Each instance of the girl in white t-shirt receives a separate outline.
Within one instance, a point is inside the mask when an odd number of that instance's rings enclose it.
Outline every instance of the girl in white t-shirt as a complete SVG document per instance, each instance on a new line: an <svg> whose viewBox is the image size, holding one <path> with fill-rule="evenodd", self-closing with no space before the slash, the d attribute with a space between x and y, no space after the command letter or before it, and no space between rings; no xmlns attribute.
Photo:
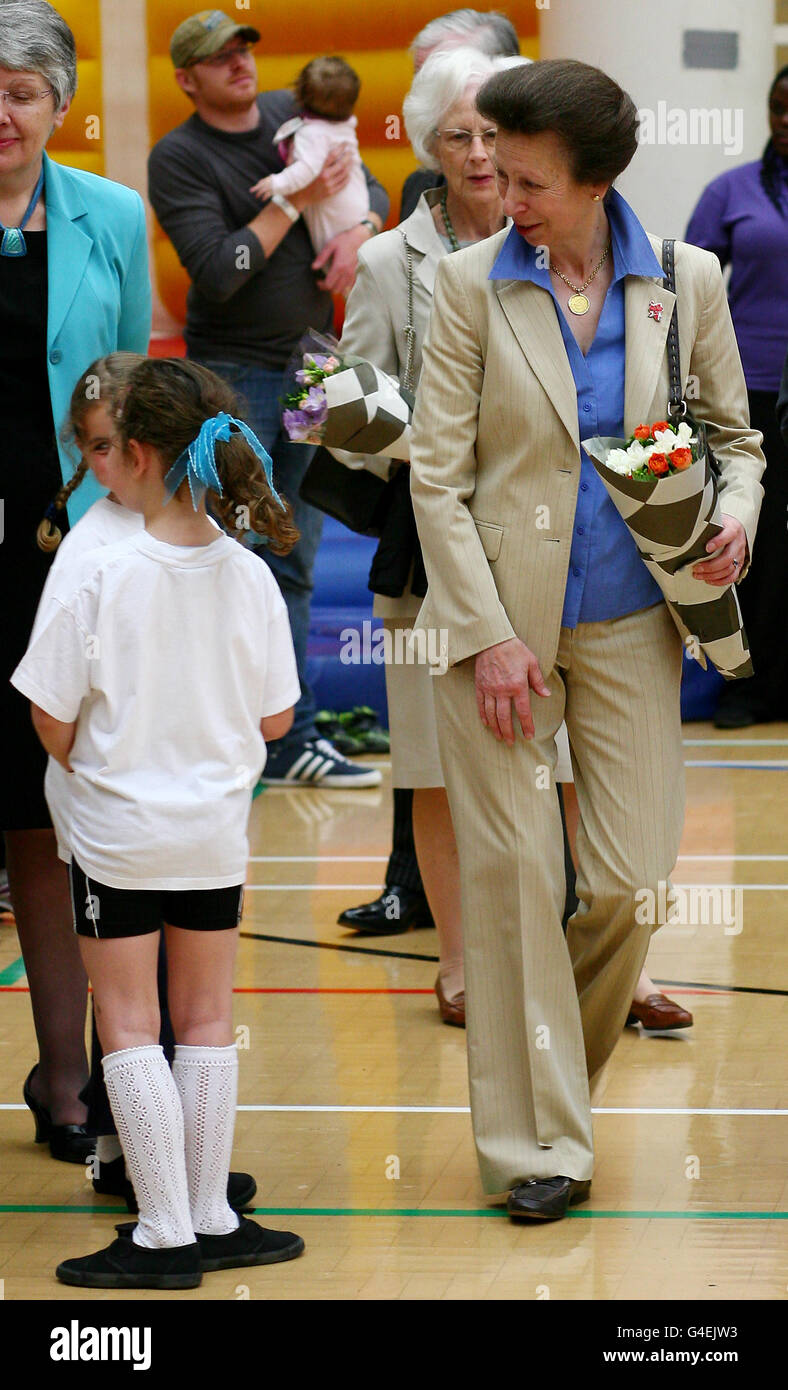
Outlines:
<svg viewBox="0 0 788 1390"><path fill-rule="evenodd" d="M232 1033L232 979L248 851L246 832L251 793L265 762L265 739L279 737L289 728L299 689L286 610L274 578L256 555L214 527L205 510L206 490L224 524L266 536L273 549L285 554L298 538L288 509L272 488L269 457L247 426L235 418L236 398L220 378L191 362L150 359L132 371L126 396L112 413L115 432L95 474L124 506L143 513L145 529L84 556L73 568L70 592L57 594L11 680L33 703L33 719L44 747L73 776L68 807L74 923L92 986L107 1090L139 1206L139 1221L103 1251L58 1266L62 1282L96 1288L189 1288L200 1283L203 1271L287 1260L301 1253L304 1241L290 1232L273 1232L235 1214L226 1199L234 1127L238 1061ZM171 1011L178 1043L171 1072L159 1044L156 969L160 922L165 922Z"/></svg>
<svg viewBox="0 0 788 1390"><path fill-rule="evenodd" d="M67 427L63 433L63 442L68 448L78 447L81 458L70 480L57 493L38 528L37 543L46 552L57 551L42 592L30 641L36 638L59 595L71 595L74 566L80 567L84 556L94 550L125 538L144 528L143 514L125 508L112 493L96 501L64 536L60 524L69 499L87 476L94 463L100 466L111 444L114 427L110 414L123 399L131 373L146 359L142 354L117 352L95 361L79 380L73 394ZM70 861L68 826L69 775L57 759L50 755L45 778L45 795L55 831L58 855L67 865Z"/></svg>
<svg viewBox="0 0 788 1390"><path fill-rule="evenodd" d="M126 509L112 493L97 500L63 537L60 523L69 499L93 466L101 468L115 433L113 414L125 397L131 372L146 358L138 353L116 352L95 361L81 378L74 390L64 442L70 448L76 445L82 458L68 483L59 490L38 529L38 545L47 552L57 549L40 601L33 633L35 638L60 594L68 598L73 590L73 565L81 566L86 554L140 531L144 526L143 514ZM82 1097L88 1107L87 1127L96 1137L92 1165L92 1186L97 1193L124 1197L131 1212L137 1213L136 1194L125 1170L125 1164L103 1079L102 1050L92 1014L91 1075ZM55 831L58 855L67 865L70 861L69 803L72 778L55 758L49 757L45 780L45 794ZM166 949L162 933L159 952L158 1001L161 1023L159 1041L170 1066L174 1058L175 1041L168 1008ZM249 1206L256 1192L256 1182L249 1173L229 1172L227 1191L228 1202L237 1213Z"/></svg>

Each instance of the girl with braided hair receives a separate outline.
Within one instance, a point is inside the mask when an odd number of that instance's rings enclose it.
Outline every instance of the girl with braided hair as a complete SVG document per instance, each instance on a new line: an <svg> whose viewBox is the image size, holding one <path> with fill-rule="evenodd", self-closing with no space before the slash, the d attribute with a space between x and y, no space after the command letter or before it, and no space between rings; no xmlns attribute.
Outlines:
<svg viewBox="0 0 788 1390"><path fill-rule="evenodd" d="M77 446L81 459L69 482L63 485L47 510L37 532L39 547L47 551L57 550L39 605L33 633L39 632L59 594L70 594L72 565L81 565L86 554L132 535L145 527L142 514L125 508L113 492L93 503L75 526L62 535L68 500L91 471L100 470L115 435L114 416L122 406L132 372L147 359L139 353L116 352L99 359L81 376L73 391L67 424L62 433L62 442L67 449ZM129 1180L103 1078L102 1048L92 1015L91 1077L80 1098L88 1105L86 1128L95 1138L91 1160L93 1188L99 1194L124 1197L131 1213L138 1210L133 1184ZM56 759L50 756L44 781L45 794L55 831L59 857L68 865L71 859L69 829L69 776ZM170 1066L174 1059L175 1042L168 1008L166 951L163 935L160 941L158 977L158 1001L161 1023L159 1041ZM247 1173L229 1173L226 1198L235 1212L246 1209L256 1193L255 1179Z"/></svg>
<svg viewBox="0 0 788 1390"><path fill-rule="evenodd" d="M266 743L288 729L299 689L286 609L275 581L260 557L217 528L206 512L206 494L226 524L255 532L284 554L298 538L288 507L272 487L269 456L235 411L235 396L217 376L192 362L147 359L134 368L110 417L103 458L91 457L93 472L123 506L142 513L145 528L88 554L70 568L69 586L46 609L12 681L33 704L33 723L46 750L69 774L70 875L74 925L93 991L106 1087L140 1214L105 1250L59 1264L56 1275L65 1283L92 1288L192 1288L208 1270L286 1261L300 1255L304 1242L293 1233L269 1231L235 1213L226 1197L236 1106L238 1060L232 1032L232 981L248 849L246 831L252 790L265 763ZM171 1071L159 1043L157 964L161 923L168 947L170 1009L177 1043Z"/></svg>
<svg viewBox="0 0 788 1390"><path fill-rule="evenodd" d="M736 728L788 718L788 608L780 599L788 590L788 546L784 527L788 503L788 449L777 426L776 407L782 368L788 346L788 69L785 65L775 76L768 92L769 139L759 160L738 167L717 177L705 189L690 220L685 239L717 254L723 267L730 264L729 303L747 385L751 425L762 432L767 465L763 478L764 495L752 565L739 587L739 598L753 661L754 675L748 679L729 683L723 689L714 721L718 728Z"/></svg>

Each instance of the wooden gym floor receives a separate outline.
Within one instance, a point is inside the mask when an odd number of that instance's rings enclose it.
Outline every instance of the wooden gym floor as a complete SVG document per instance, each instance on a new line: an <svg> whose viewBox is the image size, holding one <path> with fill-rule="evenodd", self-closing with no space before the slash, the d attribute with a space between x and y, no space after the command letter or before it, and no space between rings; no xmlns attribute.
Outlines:
<svg viewBox="0 0 788 1390"><path fill-rule="evenodd" d="M268 1224L297 1230L307 1240L306 1256L287 1265L209 1274L198 1290L179 1294L91 1293L59 1285L52 1274L58 1260L106 1245L125 1212L116 1199L95 1197L82 1169L50 1160L46 1147L34 1147L32 1118L21 1103L22 1082L35 1057L34 1037L15 929L0 925L0 1291L6 1299L509 1299L772 1300L786 1296L788 1058L786 1039L788 864L788 725L770 725L727 735L699 723L684 727L689 809L675 884L740 884L741 931L726 933L719 925L664 926L654 938L647 964L652 976L695 1013L695 1027L680 1035L650 1037L626 1029L594 1100L597 1165L590 1202L560 1224L516 1227L486 1204L479 1188L469 1119L464 1032L441 1025L434 998L435 932L362 939L335 925L339 910L377 895L388 850L391 802L388 784L366 793L269 789L254 802L251 824L252 855L237 978L236 1017L242 1075L233 1166L256 1175L258 1214Z"/></svg>

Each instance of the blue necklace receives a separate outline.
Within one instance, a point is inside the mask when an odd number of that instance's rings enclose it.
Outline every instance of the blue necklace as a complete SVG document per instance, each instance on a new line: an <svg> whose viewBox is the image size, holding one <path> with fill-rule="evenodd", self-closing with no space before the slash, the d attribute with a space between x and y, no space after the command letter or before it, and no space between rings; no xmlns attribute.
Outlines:
<svg viewBox="0 0 788 1390"><path fill-rule="evenodd" d="M31 199L19 226L6 228L0 222L0 230L2 230L2 239L0 243L0 256L7 257L21 257L27 255L27 247L23 233L24 228L30 219L40 198L44 182L44 172L43 165Z"/></svg>

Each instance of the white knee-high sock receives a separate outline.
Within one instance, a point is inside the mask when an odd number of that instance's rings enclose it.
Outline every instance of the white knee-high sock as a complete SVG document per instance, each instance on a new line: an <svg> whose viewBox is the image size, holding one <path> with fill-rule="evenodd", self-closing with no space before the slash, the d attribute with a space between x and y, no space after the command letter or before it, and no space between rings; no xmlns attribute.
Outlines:
<svg viewBox="0 0 788 1390"><path fill-rule="evenodd" d="M183 1114L179 1094L160 1045L151 1045L121 1050L105 1055L102 1062L107 1092L139 1208L138 1222L133 1237L135 1243L148 1248L164 1248L194 1244L195 1237L190 1215L185 1159Z"/></svg>
<svg viewBox="0 0 788 1390"><path fill-rule="evenodd" d="M238 1078L238 1054L235 1045L223 1047L201 1047L176 1045L173 1072L182 1103L184 1119L186 1166L192 1222L197 1233L215 1235L226 1234L238 1228L239 1219L227 1202L227 1183L233 1144Z"/></svg>

